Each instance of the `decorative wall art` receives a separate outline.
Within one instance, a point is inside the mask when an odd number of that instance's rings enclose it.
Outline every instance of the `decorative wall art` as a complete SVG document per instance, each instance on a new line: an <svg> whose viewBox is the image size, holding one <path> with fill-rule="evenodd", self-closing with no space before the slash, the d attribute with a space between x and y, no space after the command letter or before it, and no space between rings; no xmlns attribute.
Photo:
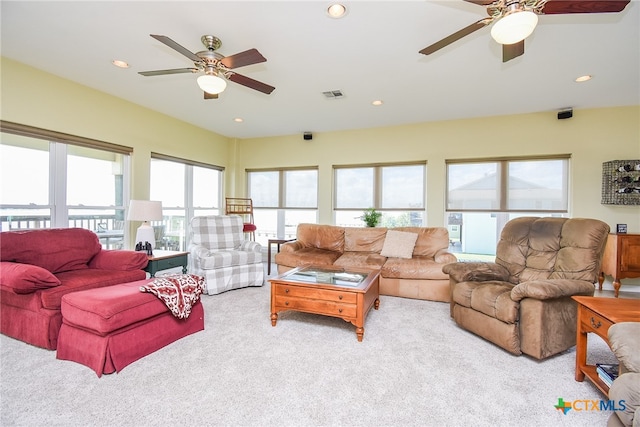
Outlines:
<svg viewBox="0 0 640 427"><path fill-rule="evenodd" d="M640 160L614 160L603 163L602 174L602 196L601 203L615 205L640 205Z"/></svg>

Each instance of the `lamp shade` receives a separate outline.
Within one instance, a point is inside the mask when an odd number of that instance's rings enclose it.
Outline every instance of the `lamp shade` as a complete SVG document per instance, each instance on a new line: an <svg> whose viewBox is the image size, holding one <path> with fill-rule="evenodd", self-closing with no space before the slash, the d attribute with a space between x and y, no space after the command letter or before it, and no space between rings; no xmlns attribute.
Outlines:
<svg viewBox="0 0 640 427"><path fill-rule="evenodd" d="M163 219L162 208L162 203L159 201L131 200L130 202L127 219L131 221L158 221Z"/></svg>
<svg viewBox="0 0 640 427"><path fill-rule="evenodd" d="M200 88L204 91L210 94L218 94L224 91L227 85L226 81L222 78L215 75L208 74L198 77L197 82Z"/></svg>
<svg viewBox="0 0 640 427"><path fill-rule="evenodd" d="M137 230L136 235L136 243L150 243L151 247L155 248L155 233L154 229L149 222L162 220L162 205L160 201L131 200L127 218L131 221L143 221Z"/></svg>
<svg viewBox="0 0 640 427"><path fill-rule="evenodd" d="M499 43L504 45L508 45L520 42L533 33L538 21L538 15L531 11L519 11L507 15L497 21L493 26L491 30L491 34L494 40Z"/></svg>

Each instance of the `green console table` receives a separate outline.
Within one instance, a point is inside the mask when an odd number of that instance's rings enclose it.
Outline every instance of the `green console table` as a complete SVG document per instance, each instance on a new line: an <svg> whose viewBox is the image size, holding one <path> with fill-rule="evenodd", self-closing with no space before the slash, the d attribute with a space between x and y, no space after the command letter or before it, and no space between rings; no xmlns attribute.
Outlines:
<svg viewBox="0 0 640 427"><path fill-rule="evenodd" d="M187 273L188 259L188 252L158 250L154 250L153 255L148 257L148 263L144 270L150 273L150 277L155 277L155 274L160 271L182 266L183 275Z"/></svg>

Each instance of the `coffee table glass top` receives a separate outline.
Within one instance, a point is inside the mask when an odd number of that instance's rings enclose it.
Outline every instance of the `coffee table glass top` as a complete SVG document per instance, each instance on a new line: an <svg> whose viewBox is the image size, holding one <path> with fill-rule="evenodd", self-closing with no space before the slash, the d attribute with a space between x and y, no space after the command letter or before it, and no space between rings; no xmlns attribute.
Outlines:
<svg viewBox="0 0 640 427"><path fill-rule="evenodd" d="M300 269L295 269L288 272L281 276L282 280L296 281L314 284L328 284L347 287L357 287L367 278L368 274L364 273L348 272L341 270L336 270L324 269L316 267L307 267Z"/></svg>

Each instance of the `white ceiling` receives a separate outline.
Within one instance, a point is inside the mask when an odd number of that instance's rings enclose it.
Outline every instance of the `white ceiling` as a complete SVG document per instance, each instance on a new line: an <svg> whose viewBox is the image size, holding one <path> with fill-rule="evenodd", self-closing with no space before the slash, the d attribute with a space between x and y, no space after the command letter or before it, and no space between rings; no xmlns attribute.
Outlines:
<svg viewBox="0 0 640 427"><path fill-rule="evenodd" d="M1 54L7 57L229 137L245 138L366 128L453 119L536 112L554 112L567 107L579 109L640 104L640 4L634 0L619 14L542 15L534 34L527 39L525 55L503 64L501 60L501 47L491 39L489 26L427 57L417 51L486 16L484 7L461 1L345 1L349 15L336 21L324 13L330 1L137 1L70 1L1 1ZM193 73L143 77L137 72L160 69L192 67L191 61L148 35L163 34L193 52L204 50L199 38L209 33L223 40L219 53L227 56L256 47L268 61L236 69L238 73L277 87L270 96L231 82L218 100L204 100ZM341 99L327 100L321 92L340 89L346 95ZM119 69L110 64L113 59L130 62L130 69ZM575 77L589 73L595 77L587 83L574 83ZM385 101L381 108L370 105L376 98ZM232 121L236 117L244 118L243 124Z"/></svg>

